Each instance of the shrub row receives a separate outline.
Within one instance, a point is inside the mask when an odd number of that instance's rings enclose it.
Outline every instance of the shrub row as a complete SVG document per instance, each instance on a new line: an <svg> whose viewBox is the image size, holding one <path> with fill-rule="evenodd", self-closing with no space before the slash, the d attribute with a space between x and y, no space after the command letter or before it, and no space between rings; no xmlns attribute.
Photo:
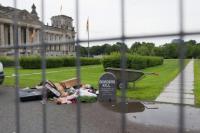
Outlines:
<svg viewBox="0 0 200 133"><path fill-rule="evenodd" d="M154 66L163 64L163 60L164 61L162 57L150 56L144 56L129 54L127 54L127 68L132 69L143 69L145 68ZM104 69L108 67L120 68L120 64L121 60L119 59L121 59L120 54L116 53L114 53L108 56L105 56L102 61Z"/></svg>
<svg viewBox="0 0 200 133"><path fill-rule="evenodd" d="M87 65L92 65L101 64L101 60L98 58L93 58L81 57L80 60L82 66ZM74 57L64 57L62 58L64 62L64 66L67 66L65 67L70 66L75 66L76 64L76 58Z"/></svg>
<svg viewBox="0 0 200 133"><path fill-rule="evenodd" d="M42 61L40 57L38 56L34 56L36 57L21 57L20 60L20 65L22 68L29 69L37 69L41 68ZM46 66L47 68L51 68L62 67L63 65L64 64L62 59L61 58L53 57L49 57L47 58L46 59Z"/></svg>
<svg viewBox="0 0 200 133"><path fill-rule="evenodd" d="M162 57L148 56L143 56L137 55L127 54L127 68L134 69L143 69L147 67L150 67L163 64L163 59ZM76 57L69 57L65 56L67 57L47 57L46 60L46 67L49 68L65 67L74 66L76 65ZM27 57L21 57L20 60L20 65L22 68L29 69L40 69L41 67L41 58L38 56L31 56ZM111 67L119 68L120 66L120 54L118 53L114 53L112 54L104 57L102 61L104 68ZM101 59L97 58L91 58L81 57L80 60L82 66L87 65L92 65L101 64ZM12 66L14 66L15 63L13 58L9 57L0 57L0 61L2 62L5 67Z"/></svg>
<svg viewBox="0 0 200 133"><path fill-rule="evenodd" d="M64 67L75 66L76 64L76 57L47 57L46 60L46 68L53 68ZM41 68L41 59L38 55L37 57L21 57L20 60L20 66L25 69L37 69ZM80 58L81 65L94 65L99 64L101 63L100 59L94 58Z"/></svg>
<svg viewBox="0 0 200 133"><path fill-rule="evenodd" d="M14 66L15 63L13 58L4 56L1 56L0 59L0 63L1 61L4 67Z"/></svg>

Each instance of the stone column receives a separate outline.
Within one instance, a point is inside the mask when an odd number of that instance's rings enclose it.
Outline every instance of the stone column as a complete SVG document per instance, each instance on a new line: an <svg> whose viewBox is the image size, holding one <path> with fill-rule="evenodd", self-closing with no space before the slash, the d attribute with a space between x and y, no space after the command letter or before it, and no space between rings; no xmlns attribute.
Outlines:
<svg viewBox="0 0 200 133"><path fill-rule="evenodd" d="M11 45L15 44L13 43L14 41L13 34L14 36L13 31L13 25L11 23L10 28L10 45Z"/></svg>
<svg viewBox="0 0 200 133"><path fill-rule="evenodd" d="M21 28L22 27L18 26L18 45L21 45Z"/></svg>
<svg viewBox="0 0 200 133"><path fill-rule="evenodd" d="M47 33L47 42L50 42L50 35L51 34Z"/></svg>
<svg viewBox="0 0 200 133"><path fill-rule="evenodd" d="M57 38L57 35L55 35L55 40L56 44L58 42Z"/></svg>
<svg viewBox="0 0 200 133"><path fill-rule="evenodd" d="M68 51L71 52L72 52L71 49L71 44L69 44L68 47Z"/></svg>
<svg viewBox="0 0 200 133"><path fill-rule="evenodd" d="M32 35L33 43L32 41L33 44L36 43L36 32L34 28L33 31L33 37Z"/></svg>
<svg viewBox="0 0 200 133"><path fill-rule="evenodd" d="M5 44L4 31L4 24L0 24L1 32L1 45L4 46Z"/></svg>
<svg viewBox="0 0 200 133"><path fill-rule="evenodd" d="M66 45L62 45L63 47L63 52L66 53L67 52L66 47L67 47L67 43L63 43ZM61 38L61 41L62 43L66 41L65 36L65 34L63 34Z"/></svg>
<svg viewBox="0 0 200 133"><path fill-rule="evenodd" d="M35 42L40 43L40 33L38 28L37 33L37 41Z"/></svg>
<svg viewBox="0 0 200 133"><path fill-rule="evenodd" d="M29 44L30 43L29 34L29 28L27 26L26 31L26 44Z"/></svg>
<svg viewBox="0 0 200 133"><path fill-rule="evenodd" d="M75 44L73 44L73 52L75 52Z"/></svg>
<svg viewBox="0 0 200 133"><path fill-rule="evenodd" d="M53 42L57 43L58 42L57 39L57 35L56 34L54 35L55 41ZM60 45L56 44L56 48L57 47L56 49L59 53L59 46Z"/></svg>

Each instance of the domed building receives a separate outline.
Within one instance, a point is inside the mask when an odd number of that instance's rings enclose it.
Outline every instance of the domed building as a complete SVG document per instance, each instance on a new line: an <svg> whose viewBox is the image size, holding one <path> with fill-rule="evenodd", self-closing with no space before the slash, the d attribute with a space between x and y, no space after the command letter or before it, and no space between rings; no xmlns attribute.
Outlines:
<svg viewBox="0 0 200 133"><path fill-rule="evenodd" d="M0 54L3 55L12 55L14 54L14 50L8 49L5 48L14 45L15 34L17 36L16 38L19 45L31 45L35 47L26 47L25 47L19 50L21 56L22 55L31 55L40 54L40 47L36 47L34 45L42 44L41 43L42 41L46 43L54 44L56 45L48 45L46 48L46 52L47 56L73 55L75 54L75 43L66 43L69 42L73 42L75 38L75 31L73 25L73 20L70 16L62 15L52 16L51 21L51 25L46 24L48 25L42 24L44 23L40 21L36 10L36 7L33 3L32 7L32 11L30 13L26 10L22 10L11 7L5 7L1 5L0 6L0 48L1 46ZM14 33L14 27L15 19L17 22L17 33L18 34ZM42 35L43 35L43 39L42 40Z"/></svg>

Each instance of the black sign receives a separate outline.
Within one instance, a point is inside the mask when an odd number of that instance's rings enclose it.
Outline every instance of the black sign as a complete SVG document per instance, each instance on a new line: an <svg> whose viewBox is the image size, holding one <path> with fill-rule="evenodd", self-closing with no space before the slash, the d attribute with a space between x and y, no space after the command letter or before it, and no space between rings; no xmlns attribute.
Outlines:
<svg viewBox="0 0 200 133"><path fill-rule="evenodd" d="M115 75L111 73L108 72L104 74L100 77L99 84L99 101L105 102L109 102L117 100L116 99L116 85L117 83Z"/></svg>

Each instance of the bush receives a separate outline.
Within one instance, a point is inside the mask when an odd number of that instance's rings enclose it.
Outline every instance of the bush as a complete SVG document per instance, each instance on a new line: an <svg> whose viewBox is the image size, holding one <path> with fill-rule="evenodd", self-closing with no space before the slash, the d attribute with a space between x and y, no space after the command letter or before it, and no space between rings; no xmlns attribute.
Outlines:
<svg viewBox="0 0 200 133"><path fill-rule="evenodd" d="M94 65L101 64L101 60L98 58L91 58L81 57L80 60L82 66L87 65ZM63 57L64 62L64 66L75 66L76 64L76 58L74 57Z"/></svg>
<svg viewBox="0 0 200 133"><path fill-rule="evenodd" d="M101 64L101 60L98 58L90 58L82 57L81 59L80 57L81 65L85 66L83 65L94 65Z"/></svg>
<svg viewBox="0 0 200 133"><path fill-rule="evenodd" d="M63 66L64 65L65 67L74 66L76 65L76 62L75 57L64 57L62 58L64 62Z"/></svg>
<svg viewBox="0 0 200 133"><path fill-rule="evenodd" d="M154 66L163 64L163 59L162 57L150 56L144 56L129 54L127 54L127 68L132 69L143 69L145 68ZM121 58L119 53L115 53L108 56L105 56L102 61L104 69L108 67L120 68L120 64Z"/></svg>
<svg viewBox="0 0 200 133"><path fill-rule="evenodd" d="M1 56L0 58L0 62L2 62L3 66L6 67L14 66L15 64L15 62L13 58L9 57Z"/></svg>
<svg viewBox="0 0 200 133"><path fill-rule="evenodd" d="M46 60L46 67L49 68L54 68L63 67L64 65L64 60L62 58L56 57L48 57Z"/></svg>
<svg viewBox="0 0 200 133"><path fill-rule="evenodd" d="M31 56L33 57L21 57L20 60L20 66L25 69L37 69L41 68L41 58L38 56L33 56L35 57Z"/></svg>
<svg viewBox="0 0 200 133"><path fill-rule="evenodd" d="M148 57L147 55L146 59L147 57L147 67L149 67L163 64L164 59L161 57L150 56Z"/></svg>
<svg viewBox="0 0 200 133"><path fill-rule="evenodd" d="M102 61L103 67L105 68L110 67L119 68L120 66L120 55L118 54L112 54L109 56L105 56Z"/></svg>
<svg viewBox="0 0 200 133"><path fill-rule="evenodd" d="M46 60L46 68L53 68L64 67L75 66L76 64L76 58L74 57L47 57ZM41 57L37 56L32 56L28 57L21 57L20 60L20 64L22 68L27 69L40 69L41 67ZM80 58L81 64L82 65L94 65L99 64L101 63L100 59L92 58Z"/></svg>

